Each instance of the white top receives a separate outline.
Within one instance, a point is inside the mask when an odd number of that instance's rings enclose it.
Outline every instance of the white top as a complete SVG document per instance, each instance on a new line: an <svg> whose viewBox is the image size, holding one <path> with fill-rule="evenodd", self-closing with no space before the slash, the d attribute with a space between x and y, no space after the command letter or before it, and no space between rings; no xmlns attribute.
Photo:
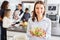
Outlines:
<svg viewBox="0 0 60 40"><path fill-rule="evenodd" d="M6 17L4 17L3 20L3 27L5 28L9 28L13 22L14 21Z"/></svg>
<svg viewBox="0 0 60 40"><path fill-rule="evenodd" d="M16 12L15 10L15 15L13 16L17 16L18 20L15 21L20 21L24 14L23 12L19 17L20 11L18 9Z"/></svg>
<svg viewBox="0 0 60 40"><path fill-rule="evenodd" d="M28 38L29 36L29 40L52 40L50 39L51 37L51 20L45 17L39 22L36 21L36 19L33 23L32 19L29 19L28 24L27 33ZM30 34L29 30L35 27L38 27L43 28L46 32L46 37L42 38L36 37L35 35L35 37Z"/></svg>

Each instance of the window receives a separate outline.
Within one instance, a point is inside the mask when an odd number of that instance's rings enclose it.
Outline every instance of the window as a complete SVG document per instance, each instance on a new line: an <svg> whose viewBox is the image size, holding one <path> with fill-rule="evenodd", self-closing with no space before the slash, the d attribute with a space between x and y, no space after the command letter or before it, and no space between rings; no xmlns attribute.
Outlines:
<svg viewBox="0 0 60 40"><path fill-rule="evenodd" d="M29 9L29 13L31 13L33 11L34 7L34 2L32 0L31 2L27 1L23 1L22 3L23 7L23 11L25 12L25 8L28 8Z"/></svg>

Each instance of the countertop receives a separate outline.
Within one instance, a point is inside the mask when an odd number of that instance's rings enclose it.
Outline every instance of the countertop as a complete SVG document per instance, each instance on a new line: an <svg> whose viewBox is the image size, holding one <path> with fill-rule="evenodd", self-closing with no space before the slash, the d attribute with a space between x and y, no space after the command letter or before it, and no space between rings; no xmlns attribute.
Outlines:
<svg viewBox="0 0 60 40"><path fill-rule="evenodd" d="M20 32L26 33L27 29L28 28L16 27L10 27L6 29L8 30L6 31L9 31Z"/></svg>

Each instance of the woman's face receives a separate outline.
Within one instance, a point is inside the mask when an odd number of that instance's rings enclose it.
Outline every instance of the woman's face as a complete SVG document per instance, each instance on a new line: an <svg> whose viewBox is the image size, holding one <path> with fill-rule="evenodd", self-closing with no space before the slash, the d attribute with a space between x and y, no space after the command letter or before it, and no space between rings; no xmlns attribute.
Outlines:
<svg viewBox="0 0 60 40"><path fill-rule="evenodd" d="M18 10L21 10L22 8L19 4L18 6Z"/></svg>
<svg viewBox="0 0 60 40"><path fill-rule="evenodd" d="M36 15L43 15L44 11L45 11L44 6L43 4L37 4L35 8Z"/></svg>
<svg viewBox="0 0 60 40"><path fill-rule="evenodd" d="M7 10L9 8L10 4L8 2L7 6Z"/></svg>

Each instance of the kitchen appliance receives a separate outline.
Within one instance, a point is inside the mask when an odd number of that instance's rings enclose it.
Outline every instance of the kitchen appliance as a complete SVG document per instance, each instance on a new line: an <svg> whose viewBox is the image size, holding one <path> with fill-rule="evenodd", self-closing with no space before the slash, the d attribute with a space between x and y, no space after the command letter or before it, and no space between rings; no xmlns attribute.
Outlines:
<svg viewBox="0 0 60 40"><path fill-rule="evenodd" d="M60 16L59 18L59 25L60 23Z"/></svg>
<svg viewBox="0 0 60 40"><path fill-rule="evenodd" d="M60 31L58 30L60 30L59 23L59 13L58 15L59 9L59 5L55 4L47 4L46 9L46 17L50 18L51 20L51 35L54 35L59 36L60 35Z"/></svg>

